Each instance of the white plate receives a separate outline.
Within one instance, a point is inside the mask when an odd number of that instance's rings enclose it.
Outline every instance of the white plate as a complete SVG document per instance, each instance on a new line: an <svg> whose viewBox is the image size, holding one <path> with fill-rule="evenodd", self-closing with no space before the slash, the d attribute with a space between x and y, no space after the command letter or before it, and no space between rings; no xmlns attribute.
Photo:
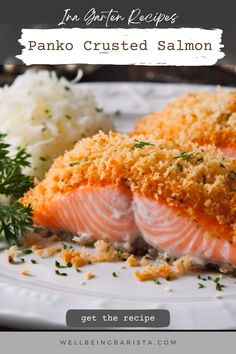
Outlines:
<svg viewBox="0 0 236 354"><path fill-rule="evenodd" d="M73 269L65 269L69 276L63 277L55 274L55 258L45 259L38 259L38 265L31 264L30 259L36 257L31 255L25 256L26 261L25 265L9 265L5 254L1 251L0 256L0 326L27 329L38 329L65 328L65 315L67 310L72 308L97 309L169 309L171 319L170 329L236 329L236 279L224 277L222 281L226 286L223 292L217 292L213 281L201 281L206 287L198 290L198 280L195 275L185 276L177 280L169 282L162 280L161 285L157 285L153 282L139 282L133 277L134 268L121 269L119 263L107 263L87 266L82 268L82 272L78 273ZM94 92L98 102L108 113L113 115L119 130L124 131L131 129L134 122L140 115L147 114L161 107L168 101L190 90L194 91L204 88L203 86L172 84L129 83L96 83L92 84L81 84L82 87L87 88ZM84 275L88 270L96 274L96 279L86 281L86 285L81 285L85 281ZM32 276L20 276L19 272L24 267L28 267ZM111 275L114 271L119 275L116 279ZM166 287L171 288L171 291L167 292ZM119 115L114 113L119 110Z"/></svg>

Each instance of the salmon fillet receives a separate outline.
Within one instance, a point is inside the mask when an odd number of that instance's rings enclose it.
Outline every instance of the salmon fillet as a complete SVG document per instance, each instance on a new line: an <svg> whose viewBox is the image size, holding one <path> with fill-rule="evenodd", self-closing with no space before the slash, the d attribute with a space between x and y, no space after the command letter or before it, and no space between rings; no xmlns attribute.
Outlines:
<svg viewBox="0 0 236 354"><path fill-rule="evenodd" d="M190 152L186 150L190 145L183 146L181 151L171 144L155 137L132 137L115 133L105 134L101 132L94 137L81 140L73 149L57 159L43 180L32 189L20 200L23 204L32 206L34 222L55 232L76 235L85 235L95 240L102 239L121 244L132 243L141 238L150 246L174 256L190 255L198 259L236 266L236 161L225 157L221 151L212 146L200 147L192 144Z"/></svg>
<svg viewBox="0 0 236 354"><path fill-rule="evenodd" d="M181 210L177 208L169 207L166 203L150 199L136 195L134 203L135 219L137 225L145 241L154 248L166 252L172 256L178 256L189 255L203 260L214 261L236 265L236 245L229 242L233 230L229 227L224 225L220 225L216 220L199 215L197 220L192 220ZM219 237L217 238L209 237L208 232L210 231Z"/></svg>
<svg viewBox="0 0 236 354"><path fill-rule="evenodd" d="M189 93L168 104L161 110L139 119L134 130L134 134L154 134L160 138L172 140L178 138L178 140L186 142L194 142L200 145L213 144L220 148L227 156L236 158L236 91L224 91L219 88L215 91L211 92L207 91L194 93Z"/></svg>
<svg viewBox="0 0 236 354"><path fill-rule="evenodd" d="M138 230L135 223L131 206L132 200L132 195L129 189L124 186L106 186L102 187L80 186L74 191L66 193L62 195L60 194L51 201L45 204L44 208L39 210L34 210L33 220L36 225L41 225L55 232L62 231L69 234L75 235L82 234L86 235L92 239L107 239L114 242L128 242L132 243L138 235Z"/></svg>

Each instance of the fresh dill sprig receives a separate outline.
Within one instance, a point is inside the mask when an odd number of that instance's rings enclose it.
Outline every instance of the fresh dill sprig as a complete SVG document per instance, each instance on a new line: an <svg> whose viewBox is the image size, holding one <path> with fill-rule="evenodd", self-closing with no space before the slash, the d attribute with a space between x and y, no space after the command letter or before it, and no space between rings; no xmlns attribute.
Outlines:
<svg viewBox="0 0 236 354"><path fill-rule="evenodd" d="M23 174L22 169L30 166L29 158L30 156L25 149L20 149L14 154L10 154L10 145L5 142L6 134L0 133L0 196L3 195L7 197L9 202L5 204L0 203L0 237L4 237L10 245L19 244L21 243L21 238L29 231L34 229L31 218L31 213L32 211L30 207L25 207L17 201L29 188L33 186L33 177L27 176Z"/></svg>
<svg viewBox="0 0 236 354"><path fill-rule="evenodd" d="M18 202L14 202L13 204L9 205L0 205L0 236L5 237L7 241L10 245L16 245L14 244L20 245L22 237L28 232L34 229L31 218L31 207L25 207Z"/></svg>
<svg viewBox="0 0 236 354"><path fill-rule="evenodd" d="M33 177L29 176L25 176L22 171L22 168L30 166L29 158L30 156L25 149L20 149L16 154L12 156L9 151L10 145L4 142L6 135L0 133L0 194L11 197L11 200L15 200L22 196L29 188L33 186Z"/></svg>

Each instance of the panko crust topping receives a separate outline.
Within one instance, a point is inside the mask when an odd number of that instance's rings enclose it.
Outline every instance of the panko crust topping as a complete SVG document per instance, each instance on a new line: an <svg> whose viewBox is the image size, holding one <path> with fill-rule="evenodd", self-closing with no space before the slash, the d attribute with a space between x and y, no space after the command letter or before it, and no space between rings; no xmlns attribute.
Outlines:
<svg viewBox="0 0 236 354"><path fill-rule="evenodd" d="M137 123L134 130L134 134L152 134L159 137L172 140L177 138L184 141L190 141L195 142L201 145L212 144L222 147L226 146L236 146L236 91L223 91L219 86L214 92L205 91L194 93L188 93L173 102L166 105L163 109L148 116L142 117Z"/></svg>
<svg viewBox="0 0 236 354"><path fill-rule="evenodd" d="M193 144L189 144L178 146L169 141L164 141L152 136L130 136L112 132L107 135L101 132L93 137L80 140L72 150L68 151L62 156L57 158L43 180L37 183L35 187L25 194L21 201L25 205L32 205L33 211L42 210L57 196L72 192L80 186L86 184L93 186L112 185L126 185L134 192L155 199L161 198L170 205L183 208L194 217L200 212L215 218L221 223L231 226L236 230L236 160L229 159L217 148L209 145L203 147Z"/></svg>

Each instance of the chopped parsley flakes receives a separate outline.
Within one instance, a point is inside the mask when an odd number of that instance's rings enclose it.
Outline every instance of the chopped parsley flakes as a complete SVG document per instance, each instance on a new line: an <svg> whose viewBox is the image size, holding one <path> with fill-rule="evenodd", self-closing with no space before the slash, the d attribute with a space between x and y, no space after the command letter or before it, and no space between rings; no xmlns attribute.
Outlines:
<svg viewBox="0 0 236 354"><path fill-rule="evenodd" d="M205 285L201 284L203 283L198 283L198 287L199 289L204 288L205 288Z"/></svg>
<svg viewBox="0 0 236 354"><path fill-rule="evenodd" d="M207 277L203 277L199 274L197 277L197 279L205 281L209 280L213 280L214 283L215 283L215 287L217 291L222 291L225 286L226 285L224 285L220 283L221 277L219 276L217 276L213 279L209 274ZM201 283L198 283L198 288L201 289L199 288L203 288L206 286Z"/></svg>
<svg viewBox="0 0 236 354"><path fill-rule="evenodd" d="M226 287L222 284L218 283L216 283L216 290L218 291L222 291L222 288Z"/></svg>
<svg viewBox="0 0 236 354"><path fill-rule="evenodd" d="M27 255L27 254L31 254L33 251L30 249L26 249L22 251L23 253Z"/></svg>
<svg viewBox="0 0 236 354"><path fill-rule="evenodd" d="M192 157L194 156L195 152L182 152L181 154L174 157L174 159L178 159L179 158L183 160L188 160Z"/></svg>
<svg viewBox="0 0 236 354"><path fill-rule="evenodd" d="M58 261L55 261L55 266L60 269L67 268L71 268L72 267L72 263L70 262L69 262L65 265L60 264Z"/></svg>
<svg viewBox="0 0 236 354"><path fill-rule="evenodd" d="M59 270L55 270L55 274L62 276L66 276L69 274L61 272Z"/></svg>
<svg viewBox="0 0 236 354"><path fill-rule="evenodd" d="M177 167L181 173L182 172L183 172L184 169L182 165L178 163L177 162Z"/></svg>
<svg viewBox="0 0 236 354"><path fill-rule="evenodd" d="M134 142L134 147L137 148L142 148L146 146L155 146L155 144L148 142L143 141L139 141L135 139Z"/></svg>
<svg viewBox="0 0 236 354"><path fill-rule="evenodd" d="M214 280L214 282L216 286L216 290L218 291L222 291L222 290L225 286L224 285L220 283L220 278L218 275Z"/></svg>
<svg viewBox="0 0 236 354"><path fill-rule="evenodd" d="M88 161L88 159L86 158L83 160L81 160L69 163L69 166L73 167L74 166L81 165L79 164L84 163Z"/></svg>

